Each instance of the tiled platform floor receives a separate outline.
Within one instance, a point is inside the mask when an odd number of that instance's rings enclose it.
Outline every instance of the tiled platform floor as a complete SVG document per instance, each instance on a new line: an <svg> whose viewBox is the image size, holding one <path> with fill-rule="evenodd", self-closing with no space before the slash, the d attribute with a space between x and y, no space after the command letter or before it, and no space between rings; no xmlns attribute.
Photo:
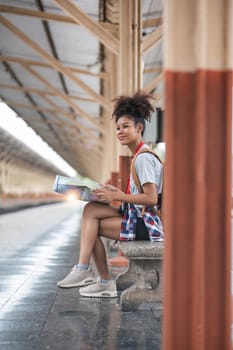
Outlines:
<svg viewBox="0 0 233 350"><path fill-rule="evenodd" d="M161 305L148 305L136 312L122 313L119 307L119 299L105 300L83 298L78 295L77 289L64 290L57 288L56 282L66 274L69 268L76 262L79 242L78 237L81 207L67 206L65 203L30 209L0 216L0 229L3 239L0 244L1 253L0 264L0 350L44 350L48 349L59 350L106 350L125 349L156 350L161 349L161 324L162 310Z"/></svg>

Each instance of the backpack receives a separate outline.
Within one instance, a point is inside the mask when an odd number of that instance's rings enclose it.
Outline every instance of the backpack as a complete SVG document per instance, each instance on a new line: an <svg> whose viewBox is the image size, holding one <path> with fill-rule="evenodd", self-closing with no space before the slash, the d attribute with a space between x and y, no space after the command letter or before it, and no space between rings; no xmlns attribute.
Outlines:
<svg viewBox="0 0 233 350"><path fill-rule="evenodd" d="M148 148L143 148L145 149L140 150L132 160L131 165L131 172L133 180L139 192L139 193L143 193L143 188L140 182L136 171L135 164L136 159L139 154L144 153L150 153L154 155L159 161L163 166L163 162L155 152ZM158 210L156 214L161 217L162 207L162 193L160 194L158 194L158 199L157 206ZM146 209L144 208L142 209L144 209L143 211Z"/></svg>

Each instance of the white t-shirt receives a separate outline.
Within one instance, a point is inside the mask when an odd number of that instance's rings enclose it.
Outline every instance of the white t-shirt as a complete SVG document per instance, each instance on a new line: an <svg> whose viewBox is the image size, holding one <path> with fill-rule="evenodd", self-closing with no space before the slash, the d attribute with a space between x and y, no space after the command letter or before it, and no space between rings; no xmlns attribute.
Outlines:
<svg viewBox="0 0 233 350"><path fill-rule="evenodd" d="M135 167L140 183L142 186L147 183L154 183L156 186L158 194L162 194L162 188L163 166L159 160L152 154L148 152L149 153L142 153L137 156L135 162ZM130 193L132 194L136 194L140 193L132 178L132 174L130 174ZM143 149L145 148L147 147L143 147ZM142 206L138 206L136 207L140 207Z"/></svg>

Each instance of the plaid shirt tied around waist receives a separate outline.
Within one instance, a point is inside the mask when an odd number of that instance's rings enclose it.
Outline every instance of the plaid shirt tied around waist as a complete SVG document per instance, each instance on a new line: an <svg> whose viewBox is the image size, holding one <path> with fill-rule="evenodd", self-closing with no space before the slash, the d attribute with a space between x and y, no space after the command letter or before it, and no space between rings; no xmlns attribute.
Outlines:
<svg viewBox="0 0 233 350"><path fill-rule="evenodd" d="M136 207L132 204L128 203L124 203L124 211L123 218L121 224L120 241L130 241L136 239L136 227L138 215L138 211ZM150 207L146 207L143 215L142 216L149 234L150 241L162 241L164 238L163 227L162 222L158 215L155 214L154 209Z"/></svg>

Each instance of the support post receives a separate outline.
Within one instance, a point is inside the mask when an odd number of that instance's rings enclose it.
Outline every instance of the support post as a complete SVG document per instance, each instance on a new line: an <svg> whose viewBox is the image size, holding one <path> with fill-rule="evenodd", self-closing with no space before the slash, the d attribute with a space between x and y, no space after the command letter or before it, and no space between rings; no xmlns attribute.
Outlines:
<svg viewBox="0 0 233 350"><path fill-rule="evenodd" d="M231 271L231 180L232 154L231 146L232 80L232 35L233 1L183 0L167 0L165 8L165 72L166 112L165 125L166 158L164 216L166 241L165 245L164 272L164 307L163 350L231 350L231 287L230 283Z"/></svg>
<svg viewBox="0 0 233 350"><path fill-rule="evenodd" d="M142 87L142 76L141 53L141 29L142 25L141 16L141 0L120 0L120 39L119 62L119 77L118 94L131 95ZM120 174L122 181L122 190L125 190L129 174L129 168L128 164L130 163L129 151L124 147L120 146L118 149L120 158L119 160L120 168Z"/></svg>

